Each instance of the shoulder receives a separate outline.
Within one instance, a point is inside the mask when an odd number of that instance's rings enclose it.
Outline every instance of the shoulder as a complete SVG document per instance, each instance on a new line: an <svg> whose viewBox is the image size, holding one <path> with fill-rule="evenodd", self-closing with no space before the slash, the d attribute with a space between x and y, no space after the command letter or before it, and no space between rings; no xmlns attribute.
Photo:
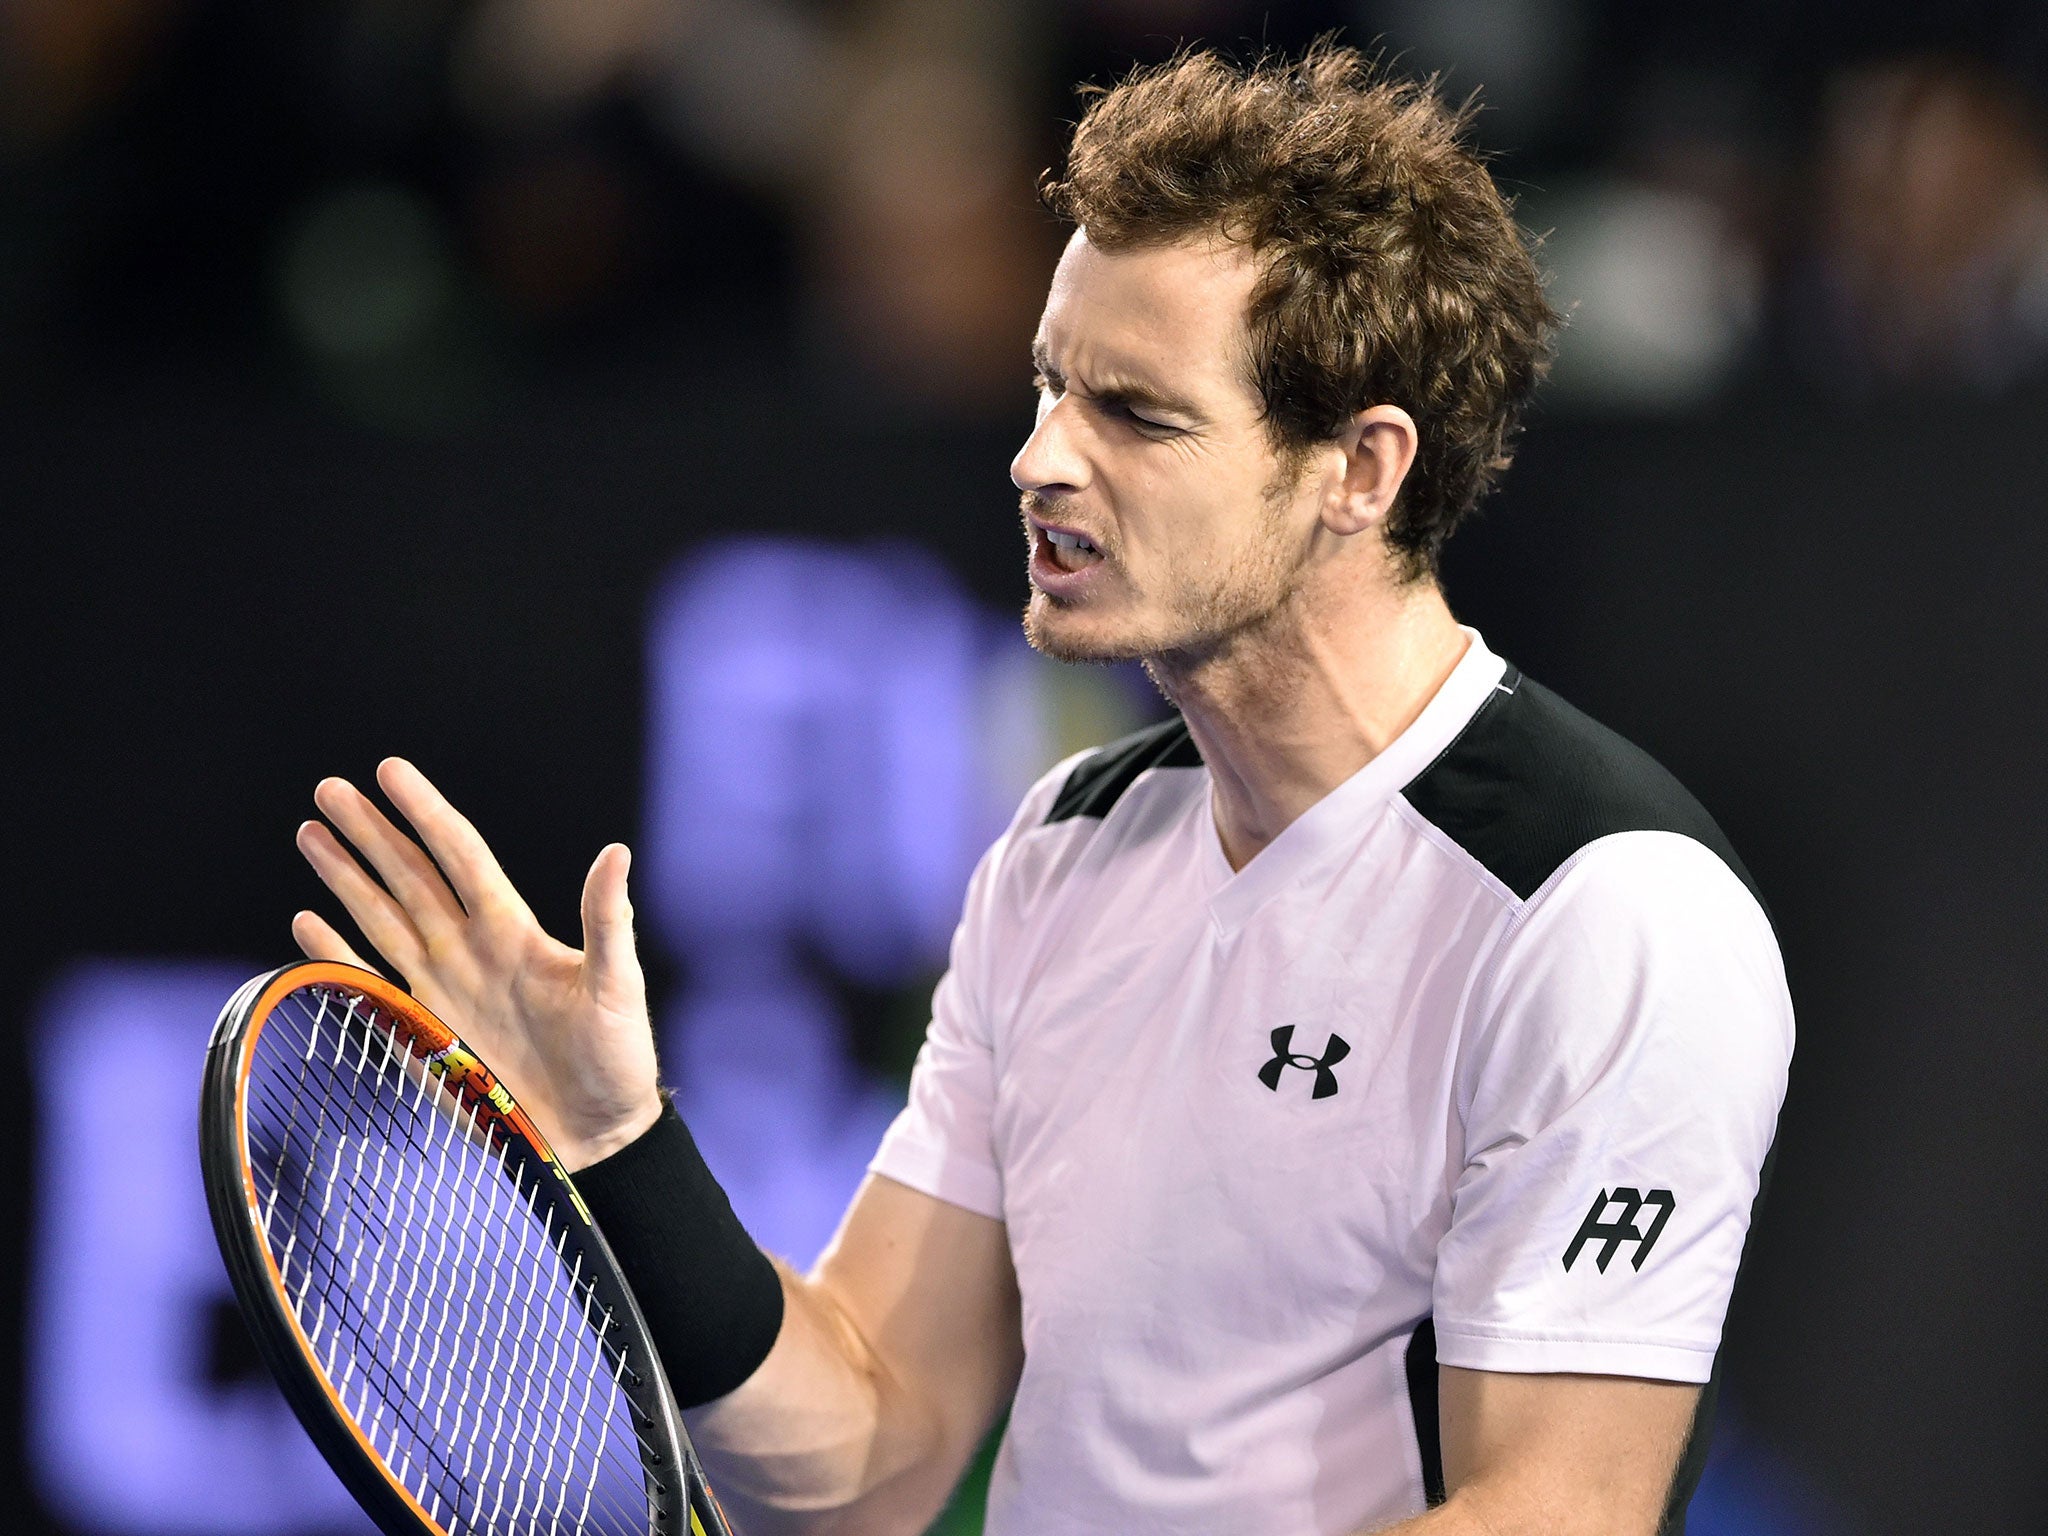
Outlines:
<svg viewBox="0 0 2048 1536"><path fill-rule="evenodd" d="M1162 768L1199 768L1203 765L1179 716L1160 724L1066 758L1041 775L1022 799L1006 830L986 852L969 887L968 911L1000 912L1011 925L1022 922L1045 894L1061 885L1100 840L1096 834L1115 806L1155 798L1133 790L1150 770ZM1119 818L1118 835L1143 837L1154 829L1144 817L1135 832L1128 817Z"/></svg>
<svg viewBox="0 0 2048 1536"><path fill-rule="evenodd" d="M1169 720L1126 736L1062 765L1047 777L1058 784L1047 805L1042 824L1050 824L1081 818L1103 819L1143 774L1152 769L1202 768L1202 759L1181 716L1175 715Z"/></svg>
<svg viewBox="0 0 2048 1536"><path fill-rule="evenodd" d="M1179 716L1066 759L1042 776L1025 797L1007 832L984 860L983 876L992 893L997 886L1014 922L1023 922L1048 893L1063 886L1091 859L1097 865L1166 834L1204 767L1182 720ZM1156 770L1182 770L1163 785ZM1124 807L1111 824L1111 812Z"/></svg>
<svg viewBox="0 0 2048 1536"><path fill-rule="evenodd" d="M1797 1029L1782 956L1763 908L1722 859L1688 834L1637 830L1597 838L1574 853L1508 926L1472 996L1471 1034L1459 1068L1458 1103L1477 1146L1499 1138L1504 1123L1523 1127L1580 1117L1603 1138L1670 1138L1678 1121L1695 1128L1738 1124L1759 1161L1784 1092Z"/></svg>
<svg viewBox="0 0 2048 1536"><path fill-rule="evenodd" d="M1713 858L1762 905L1753 881L1718 825L1700 803L1650 755L1511 667L1457 738L1401 792L1410 807L1525 903L1595 843L1629 833L1676 834Z"/></svg>
<svg viewBox="0 0 2048 1536"><path fill-rule="evenodd" d="M1466 1063L1463 1103L1483 1116L1489 1103L1562 1111L1594 1080L1617 1074L1659 1104L1727 1093L1741 1106L1776 1105L1794 1030L1782 956L1766 910L1738 856L1704 807L1648 754L1511 669L1462 734L1403 792L1412 807L1518 899L1473 998L1480 1029Z"/></svg>

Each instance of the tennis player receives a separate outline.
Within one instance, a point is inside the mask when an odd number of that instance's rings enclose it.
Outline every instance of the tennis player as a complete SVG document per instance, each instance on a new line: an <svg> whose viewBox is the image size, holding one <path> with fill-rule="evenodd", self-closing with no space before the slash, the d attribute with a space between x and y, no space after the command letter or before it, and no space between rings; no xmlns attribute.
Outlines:
<svg viewBox="0 0 2048 1536"><path fill-rule="evenodd" d="M935 1516L991 1425L1009 1414L987 1512L998 1536L1400 1532L1426 1536L1639 1536L1682 1529L1724 1317L1786 1080L1793 1020L1770 921L1708 814L1650 759L1531 681L1455 620L1436 579L1439 548L1502 471L1554 323L1530 252L1452 112L1337 46L1243 68L1198 51L1093 98L1047 200L1074 224L1036 336L1038 418L1011 471L1023 494L1031 641L1065 660L1141 659L1180 712L1172 722L1056 767L975 871L909 1097L825 1256L800 1277L750 1242L661 1092L629 917L626 849L606 848L587 878L581 951L546 937L471 827L407 763L387 761L378 778L427 851L339 779L319 786L318 806L384 879L381 888L322 823L306 824L300 846L378 951L482 1049L564 1154L632 1278L721 1493L744 1531L917 1532ZM313 956L353 958L333 927L303 912L294 929Z"/></svg>

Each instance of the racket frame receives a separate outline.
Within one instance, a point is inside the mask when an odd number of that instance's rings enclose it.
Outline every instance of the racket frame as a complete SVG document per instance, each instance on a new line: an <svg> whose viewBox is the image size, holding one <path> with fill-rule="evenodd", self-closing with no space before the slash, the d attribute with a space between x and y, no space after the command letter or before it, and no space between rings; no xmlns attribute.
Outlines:
<svg viewBox="0 0 2048 1536"><path fill-rule="evenodd" d="M205 1069L199 1119L201 1161L210 1215L235 1297L259 1352L300 1422L339 1478L386 1536L447 1535L406 1488L344 1407L300 1323L264 1231L247 1133L247 1085L257 1042L274 1009L288 996L310 986L330 986L356 994L395 1023L394 1046L428 1069L488 1134L502 1136L502 1155L531 1176L533 1209L551 1210L568 1235L564 1255L583 1255L582 1279L612 1322L607 1338L625 1352L627 1364L619 1383L636 1419L652 1536L732 1536L692 1447L640 1310L599 1228L543 1135L474 1051L418 1000L376 973L340 962L303 960L250 979L229 999L214 1027Z"/></svg>

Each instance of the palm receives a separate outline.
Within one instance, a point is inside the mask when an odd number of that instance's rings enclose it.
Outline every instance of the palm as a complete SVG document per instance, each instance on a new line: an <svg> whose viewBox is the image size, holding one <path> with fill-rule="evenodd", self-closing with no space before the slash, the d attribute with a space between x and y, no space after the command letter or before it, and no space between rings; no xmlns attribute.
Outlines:
<svg viewBox="0 0 2048 1536"><path fill-rule="evenodd" d="M659 1111L655 1060L641 971L633 949L626 891L627 852L616 844L602 851L583 892L584 949L570 948L544 932L471 825L410 765L394 758L379 766L378 781L426 845L423 850L345 780L327 779L316 789L316 802L384 881L380 887L325 825L308 821L299 831L300 848L376 949L421 1001L447 1021L481 1054L573 1168L605 1154L645 1128ZM334 927L308 911L295 920L294 933L309 956L363 963Z"/></svg>

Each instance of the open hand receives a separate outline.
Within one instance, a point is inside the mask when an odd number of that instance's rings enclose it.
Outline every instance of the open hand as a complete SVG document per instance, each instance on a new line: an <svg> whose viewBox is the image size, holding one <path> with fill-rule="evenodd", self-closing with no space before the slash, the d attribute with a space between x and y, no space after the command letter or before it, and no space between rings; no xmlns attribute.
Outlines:
<svg viewBox="0 0 2048 1536"><path fill-rule="evenodd" d="M337 777L320 782L314 802L383 881L381 887L325 824L309 820L298 829L297 846L408 989L474 1047L525 1109L572 1172L617 1150L654 1123L661 1108L643 975L633 943L627 885L630 852L618 843L602 849L588 874L582 896L583 949L573 949L545 933L476 830L411 763L394 757L379 764L376 781L426 846L414 842L356 787ZM332 925L312 911L300 911L292 923L294 937L309 957L366 965Z"/></svg>

